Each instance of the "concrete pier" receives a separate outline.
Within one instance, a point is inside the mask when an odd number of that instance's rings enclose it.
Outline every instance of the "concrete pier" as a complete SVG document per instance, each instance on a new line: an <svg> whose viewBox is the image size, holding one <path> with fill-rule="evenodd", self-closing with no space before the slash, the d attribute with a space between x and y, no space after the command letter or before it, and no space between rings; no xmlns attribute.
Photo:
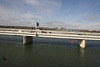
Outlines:
<svg viewBox="0 0 100 67"><path fill-rule="evenodd" d="M23 39L23 45L30 44L33 42L33 37L31 36L24 36Z"/></svg>
<svg viewBox="0 0 100 67"><path fill-rule="evenodd" d="M79 45L81 48L85 48L85 40L79 40Z"/></svg>

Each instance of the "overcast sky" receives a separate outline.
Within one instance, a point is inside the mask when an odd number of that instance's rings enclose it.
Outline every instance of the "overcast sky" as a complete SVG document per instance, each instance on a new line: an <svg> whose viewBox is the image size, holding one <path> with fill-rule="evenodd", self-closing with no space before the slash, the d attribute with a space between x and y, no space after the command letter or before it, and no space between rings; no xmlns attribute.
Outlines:
<svg viewBox="0 0 100 67"><path fill-rule="evenodd" d="M61 24L61 26L70 25L68 26L73 25L71 26L76 25L81 25L86 24L84 25L89 24L100 23L100 0L0 0L0 25L33 25L31 24L35 25L34 24L37 20L40 24L45 26L45 25L49 24L49 26L52 25L50 26L56 25L60 26Z"/></svg>

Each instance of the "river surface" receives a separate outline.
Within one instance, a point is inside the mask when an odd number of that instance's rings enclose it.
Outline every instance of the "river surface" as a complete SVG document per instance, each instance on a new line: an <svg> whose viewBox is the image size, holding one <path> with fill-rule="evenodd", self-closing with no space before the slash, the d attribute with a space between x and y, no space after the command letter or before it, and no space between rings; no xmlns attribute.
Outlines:
<svg viewBox="0 0 100 67"><path fill-rule="evenodd" d="M0 35L0 67L100 67L100 41L86 41L86 49L82 49L78 47L78 43L77 40L74 40L74 44L71 44L71 40L66 39L62 39L46 38L33 38L33 44L31 44L23 45L22 38L23 37L17 36L8 36Z"/></svg>

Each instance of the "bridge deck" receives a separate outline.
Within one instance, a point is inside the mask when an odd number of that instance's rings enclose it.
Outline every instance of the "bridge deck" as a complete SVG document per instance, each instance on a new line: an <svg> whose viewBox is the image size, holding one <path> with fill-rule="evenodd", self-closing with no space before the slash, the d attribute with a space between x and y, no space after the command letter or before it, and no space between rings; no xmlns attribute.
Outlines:
<svg viewBox="0 0 100 67"><path fill-rule="evenodd" d="M38 35L38 37L44 37L57 38L62 38L75 39L79 39L92 40L100 40L100 33L96 33L82 32L74 32L62 31L58 31L44 30L36 30L22 29L10 29L0 28L0 34L5 35L9 35L22 36L31 36L36 37L36 32Z"/></svg>

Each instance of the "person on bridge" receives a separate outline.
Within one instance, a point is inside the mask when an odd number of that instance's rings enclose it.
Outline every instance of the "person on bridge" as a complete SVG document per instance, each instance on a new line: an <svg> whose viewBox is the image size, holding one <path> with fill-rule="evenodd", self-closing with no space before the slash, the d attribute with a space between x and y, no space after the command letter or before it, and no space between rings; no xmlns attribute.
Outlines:
<svg viewBox="0 0 100 67"><path fill-rule="evenodd" d="M74 42L75 41L71 40L71 44L74 44Z"/></svg>

